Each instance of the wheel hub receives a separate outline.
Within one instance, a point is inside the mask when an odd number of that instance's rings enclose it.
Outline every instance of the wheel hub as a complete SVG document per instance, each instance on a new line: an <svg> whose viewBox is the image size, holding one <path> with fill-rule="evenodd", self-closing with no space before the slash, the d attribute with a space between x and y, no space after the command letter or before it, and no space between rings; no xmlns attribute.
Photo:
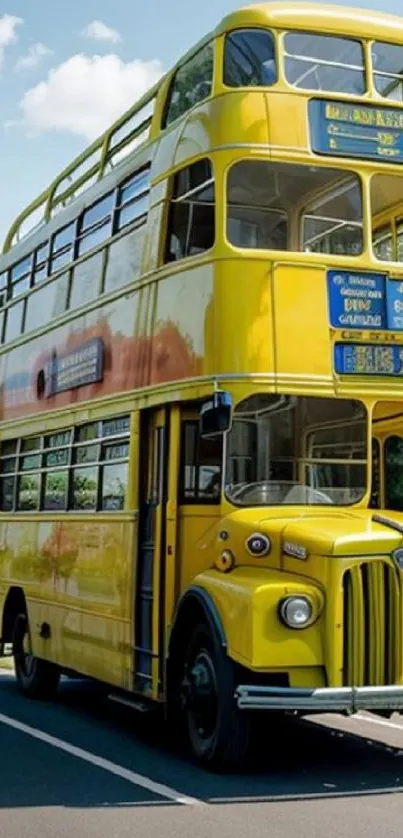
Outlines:
<svg viewBox="0 0 403 838"><path fill-rule="evenodd" d="M24 635L22 644L23 660L23 667L26 675L28 676L32 673L34 665L34 658L32 652L29 634L27 631Z"/></svg>
<svg viewBox="0 0 403 838"><path fill-rule="evenodd" d="M192 715L199 734L203 736L209 736L214 731L217 713L217 694L214 667L209 654L205 651L200 651L195 658L190 668L185 675L182 684L182 705Z"/></svg>

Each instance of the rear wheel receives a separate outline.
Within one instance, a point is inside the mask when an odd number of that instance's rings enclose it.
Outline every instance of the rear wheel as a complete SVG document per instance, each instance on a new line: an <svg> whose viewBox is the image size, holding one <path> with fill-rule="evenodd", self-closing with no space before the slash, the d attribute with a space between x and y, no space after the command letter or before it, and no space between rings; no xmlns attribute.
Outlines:
<svg viewBox="0 0 403 838"><path fill-rule="evenodd" d="M197 760L205 766L217 770L239 769L244 763L249 749L251 728L249 715L238 710L234 696L237 684L235 666L226 654L216 634L206 624L199 624L192 633L186 649L184 671L181 687L181 700L185 714L188 737L193 753Z"/></svg>
<svg viewBox="0 0 403 838"><path fill-rule="evenodd" d="M28 619L25 614L19 614L16 619L13 636L13 651L16 675L20 691L25 695L32 698L45 699L54 697L60 678L60 671L58 667L48 662L35 657L32 653L31 640Z"/></svg>

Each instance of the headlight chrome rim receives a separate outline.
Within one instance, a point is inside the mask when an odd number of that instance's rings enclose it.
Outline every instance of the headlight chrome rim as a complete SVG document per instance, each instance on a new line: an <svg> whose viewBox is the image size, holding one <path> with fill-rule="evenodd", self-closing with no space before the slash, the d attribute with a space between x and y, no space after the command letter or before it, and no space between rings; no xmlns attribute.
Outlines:
<svg viewBox="0 0 403 838"><path fill-rule="evenodd" d="M314 605L310 597L306 595L289 595L282 600L279 605L279 613L281 621L287 628L298 631L306 629L315 622L316 616ZM287 613L291 606L297 606L298 603L300 607L307 607L307 619L301 623L291 621Z"/></svg>

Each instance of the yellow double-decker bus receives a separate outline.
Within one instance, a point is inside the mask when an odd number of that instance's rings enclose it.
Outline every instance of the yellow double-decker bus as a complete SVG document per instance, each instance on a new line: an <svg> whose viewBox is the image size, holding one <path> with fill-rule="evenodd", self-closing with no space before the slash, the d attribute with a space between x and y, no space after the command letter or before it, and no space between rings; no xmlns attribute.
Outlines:
<svg viewBox="0 0 403 838"><path fill-rule="evenodd" d="M403 20L377 12L283 2L244 8L230 15L58 178L11 226L0 262L0 554L1 652L12 643L18 682L25 695L50 697L63 673L78 673L104 682L115 700L143 707L163 706L169 718L185 727L194 757L212 768L243 762L254 728L270 720L272 711L351 713L365 708L382 714L403 710L403 519L400 486L403 403L403 221Z"/></svg>

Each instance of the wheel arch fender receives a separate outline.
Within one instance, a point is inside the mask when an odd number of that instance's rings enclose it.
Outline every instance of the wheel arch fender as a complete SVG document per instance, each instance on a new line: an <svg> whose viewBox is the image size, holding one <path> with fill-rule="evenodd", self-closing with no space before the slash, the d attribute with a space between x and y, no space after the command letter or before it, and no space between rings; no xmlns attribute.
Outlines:
<svg viewBox="0 0 403 838"><path fill-rule="evenodd" d="M227 651L227 641L220 614L210 593L198 585L193 585L182 596L177 606L170 634L168 646L168 664L178 651L183 649L189 636L189 628L201 621L205 622L216 637L223 650Z"/></svg>
<svg viewBox="0 0 403 838"><path fill-rule="evenodd" d="M28 606L23 588L16 586L9 587L9 589L4 602L1 627L1 643L11 643L13 640L13 631L16 619L19 614L24 614L28 616Z"/></svg>

